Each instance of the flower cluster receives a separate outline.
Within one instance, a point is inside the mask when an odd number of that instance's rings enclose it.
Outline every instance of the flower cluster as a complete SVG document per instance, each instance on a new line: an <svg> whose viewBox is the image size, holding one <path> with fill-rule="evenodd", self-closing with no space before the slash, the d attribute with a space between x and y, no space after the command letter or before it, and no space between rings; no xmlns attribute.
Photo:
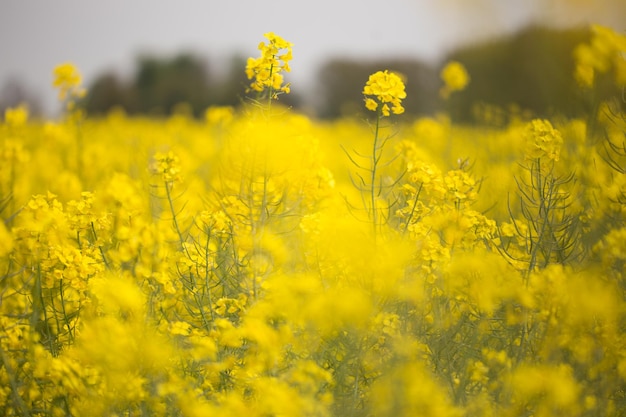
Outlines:
<svg viewBox="0 0 626 417"><path fill-rule="evenodd" d="M615 72L615 80L617 85L622 86L626 86L626 59L624 55L626 52L626 35L620 34L606 27L596 25L592 25L592 37L590 42L581 44L574 50L574 55L576 63L575 78L582 86L591 87L594 83L597 74L607 73L612 68Z"/></svg>
<svg viewBox="0 0 626 417"><path fill-rule="evenodd" d="M152 174L159 177L163 181L169 184L180 180L181 168L180 160L177 154L170 150L167 152L155 152L150 169Z"/></svg>
<svg viewBox="0 0 626 417"><path fill-rule="evenodd" d="M6 124L13 127L17 127L25 125L28 119L29 114L28 107L22 104L14 108L6 108L4 116L4 120Z"/></svg>
<svg viewBox="0 0 626 417"><path fill-rule="evenodd" d="M58 65L54 70L54 75L53 86L58 89L58 96L60 101L70 100L70 101L84 97L86 90L81 87L82 77L75 65L69 62Z"/></svg>
<svg viewBox="0 0 626 417"><path fill-rule="evenodd" d="M444 82L444 85L440 91L441 96L444 98L448 98L452 92L464 90L469 82L470 78L464 66L459 62L455 61L451 61L443 68L440 74L441 78Z"/></svg>
<svg viewBox="0 0 626 417"><path fill-rule="evenodd" d="M363 90L365 96L365 105L368 110L375 111L380 111L383 116L389 116L392 111L395 114L401 114L405 111L401 103L404 98L406 98L405 85L402 79L398 74L385 70L376 72L370 76Z"/></svg>
<svg viewBox="0 0 626 417"><path fill-rule="evenodd" d="M526 159L533 160L541 159L555 161L559 160L561 148L563 140L560 132L554 128L549 120L541 119L534 119L525 126L524 135L526 143L526 150L525 155Z"/></svg>
<svg viewBox="0 0 626 417"><path fill-rule="evenodd" d="M262 92L269 89L271 99L275 99L281 93L290 93L290 84L283 85L284 79L283 72L291 72L289 63L292 58L292 43L288 42L279 36L269 32L264 35L269 43L261 42L258 47L261 52L261 56L257 58L248 57L246 68L246 75L249 80L253 80L250 85L250 89L257 92Z"/></svg>
<svg viewBox="0 0 626 417"><path fill-rule="evenodd" d="M205 119L209 125L213 126L217 126L226 124L232 120L234 116L234 108L231 106L213 106L208 108L205 112Z"/></svg>

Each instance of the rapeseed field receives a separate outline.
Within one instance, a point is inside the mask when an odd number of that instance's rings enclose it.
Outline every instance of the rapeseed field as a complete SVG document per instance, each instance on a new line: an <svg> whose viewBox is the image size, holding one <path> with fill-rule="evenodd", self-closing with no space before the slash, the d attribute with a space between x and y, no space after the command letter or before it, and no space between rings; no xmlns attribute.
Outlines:
<svg viewBox="0 0 626 417"><path fill-rule="evenodd" d="M281 95L291 92L286 79L294 45L270 32L246 67L250 99L239 108L210 107L201 121L182 113L165 118L129 117L119 110L97 119L82 111L79 100L85 95L79 70L69 62L54 68L54 85L66 110L59 120L31 120L26 107L7 109L0 130L0 414L7 416L618 416L626 415L626 117L622 91L616 91L617 102L596 103L585 119L512 117L506 126L456 125L445 115L400 120L406 95L403 76L386 67L371 75L363 87L364 108L370 117L319 121L281 105ZM592 41L576 49L576 76L583 96L599 74L613 74L616 85L626 88L626 37L597 26ZM460 62L450 62L442 73L442 98L458 94L472 79Z"/></svg>

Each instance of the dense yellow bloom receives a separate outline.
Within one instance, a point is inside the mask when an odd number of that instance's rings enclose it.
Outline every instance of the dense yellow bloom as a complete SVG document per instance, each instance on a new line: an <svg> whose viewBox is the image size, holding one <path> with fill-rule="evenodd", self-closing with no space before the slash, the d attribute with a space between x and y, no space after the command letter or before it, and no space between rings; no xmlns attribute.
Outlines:
<svg viewBox="0 0 626 417"><path fill-rule="evenodd" d="M177 154L172 151L165 152L155 152L152 163L150 168L152 173L160 178L167 183L171 183L180 181L181 167L180 159Z"/></svg>
<svg viewBox="0 0 626 417"><path fill-rule="evenodd" d="M460 63L456 61L451 61L443 68L440 74L441 78L444 82L444 87L439 91L443 98L448 98L453 91L461 91L465 89L470 80L470 78L464 66Z"/></svg>
<svg viewBox="0 0 626 417"><path fill-rule="evenodd" d="M463 204L474 201L477 195L475 190L476 186L475 180L466 172L462 170L451 170L443 177L444 186L446 190L446 198L450 201L458 205Z"/></svg>
<svg viewBox="0 0 626 417"><path fill-rule="evenodd" d="M190 324L186 322L178 321L174 322L171 322L169 328L170 333L173 335L180 335L185 336L190 334L191 328Z"/></svg>
<svg viewBox="0 0 626 417"><path fill-rule="evenodd" d="M13 239L9 231L5 228L4 222L0 222L0 256L4 256L10 252L13 248Z"/></svg>
<svg viewBox="0 0 626 417"><path fill-rule="evenodd" d="M528 123L525 128L524 133L526 144L526 158L531 160L544 159L558 161L560 156L561 147L563 143L563 139L560 132L553 127L549 120L542 119L535 119Z"/></svg>
<svg viewBox="0 0 626 417"><path fill-rule="evenodd" d="M7 125L15 127L22 126L27 122L29 114L27 105L21 105L14 108L6 108L4 116L4 120Z"/></svg>
<svg viewBox="0 0 626 417"><path fill-rule="evenodd" d="M539 400L538 409L538 415L551 415L550 411L557 409L570 412L572 415L577 408L578 396L580 392L580 387L575 378L573 370L568 365L561 365L553 366L547 365L541 366L523 365L514 371L511 380L511 391L516 399L522 402L526 401Z"/></svg>
<svg viewBox="0 0 626 417"><path fill-rule="evenodd" d="M532 119L520 114L507 126L457 126L446 115L403 122L395 135L375 137L373 154L358 153L371 128L352 119L319 122L285 108L278 118L254 107L240 112L214 106L199 121L184 113L168 119L124 116L83 119L85 170L77 172L75 123L33 123L19 108L8 112L0 128L0 408L6 415L218 415L377 416L614 415L626 406L622 390L626 376L624 277L626 241L623 115L616 107L612 126L605 126L609 112L588 126L595 113L583 119ZM381 118L401 110L405 84L388 72L379 72L365 88L366 106ZM531 169L533 179L517 178L516 163L525 153L534 167L557 160L575 173L571 198L533 193L538 189L561 193L541 169ZM368 205L349 204L365 188L378 215L375 231L363 217ZM279 56L291 45L270 33L262 49ZM345 149L354 149L355 176L346 175L346 156L337 151L338 138ZM561 233L561 219L568 215L585 223L571 235ZM72 69L60 70L59 86L80 84ZM560 255L575 241L583 241L589 250L571 257ZM513 195L525 192L527 184L529 204L520 206ZM185 184L169 194L184 169ZM384 142L395 156L380 159Z"/></svg>
<svg viewBox="0 0 626 417"><path fill-rule="evenodd" d="M264 34L269 43L261 42L258 47L261 52L261 56L257 58L248 57L246 68L246 76L251 80L250 89L254 91L261 92L265 90L270 90L273 98L277 98L278 93L290 93L290 84L283 85L283 72L290 72L290 67L289 63L292 58L292 48L293 44L287 41L271 32Z"/></svg>
<svg viewBox="0 0 626 417"><path fill-rule="evenodd" d="M405 363L394 364L382 378L376 380L372 388L373 404L374 411L373 415L395 417L423 416L427 417L444 416L456 417L462 415L461 410L454 406L446 396L445 389L418 361L407 362Z"/></svg>
<svg viewBox="0 0 626 417"><path fill-rule="evenodd" d="M234 108L231 106L212 106L207 109L205 113L205 119L209 125L216 125L225 124L229 122L233 119L234 115Z"/></svg>
<svg viewBox="0 0 626 417"><path fill-rule="evenodd" d="M379 110L383 116L389 116L392 111L395 114L402 114L404 111L401 101L406 98L405 85L401 77L397 74L385 70L376 72L370 76L363 90L365 96L365 105L368 110L375 111Z"/></svg>
<svg viewBox="0 0 626 417"><path fill-rule="evenodd" d="M584 87L588 87L592 86L595 80L595 74L607 73L611 69L613 69L616 83L620 86L626 86L626 59L624 55L626 52L626 35L618 33L609 28L598 25L592 25L592 37L590 42L581 44L577 46L574 52L574 57L576 62L575 75L576 80Z"/></svg>

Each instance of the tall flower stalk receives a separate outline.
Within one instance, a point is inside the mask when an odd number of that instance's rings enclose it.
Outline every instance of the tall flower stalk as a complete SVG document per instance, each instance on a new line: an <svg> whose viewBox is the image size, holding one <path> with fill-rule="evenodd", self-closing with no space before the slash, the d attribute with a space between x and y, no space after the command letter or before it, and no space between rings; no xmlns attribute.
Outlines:
<svg viewBox="0 0 626 417"><path fill-rule="evenodd" d="M567 185L575 179L573 174L562 176L555 174L554 163L559 160L563 140L559 131L553 128L549 121L537 119L530 122L525 128L526 142L526 168L529 177L526 181L518 180L520 196L521 212L528 225L529 257L527 274L531 273L538 267L543 268L553 262L565 264L569 258L575 258L580 250L578 223L579 214L572 211L570 194L567 190Z"/></svg>
<svg viewBox="0 0 626 417"><path fill-rule="evenodd" d="M76 102L86 96L86 90L82 86L82 76L76 67L71 63L67 62L59 65L54 68L53 76L54 74L53 86L58 89L58 100L64 104L66 115L68 122L76 127L76 171L81 180L83 175L83 162L82 158L83 150L83 139L80 127L81 123L85 116L83 111Z"/></svg>
<svg viewBox="0 0 626 417"><path fill-rule="evenodd" d="M154 155L154 159L151 166L151 172L163 182L164 187L169 209L172 216L172 223L179 239L180 247L183 248L186 240L177 217L177 213L174 207L172 192L175 183L181 180L180 175L181 167L179 158L172 150L166 153L158 152Z"/></svg>
<svg viewBox="0 0 626 417"><path fill-rule="evenodd" d="M256 58L251 57L247 59L246 71L246 75L251 82L248 91L254 91L258 93L260 99L267 99L268 111L271 109L271 103L273 99L278 99L279 94L288 94L290 91L290 83L283 84L284 78L283 73L292 71L289 64L292 58L292 43L288 42L279 36L269 32L264 35L269 43L261 42L258 47L261 52L261 56Z"/></svg>
<svg viewBox="0 0 626 417"><path fill-rule="evenodd" d="M374 129L374 137L372 145L372 153L370 158L369 181L367 188L369 203L369 208L368 212L376 234L380 218L379 209L377 205L377 201L382 192L382 185L377 186L377 179L384 146L387 139L380 138L381 122L384 117L388 117L392 114L401 114L405 111L401 103L406 96L405 87L404 83L398 74L386 70L376 72L370 76L364 87L363 92L365 103L367 109L376 113L376 117Z"/></svg>

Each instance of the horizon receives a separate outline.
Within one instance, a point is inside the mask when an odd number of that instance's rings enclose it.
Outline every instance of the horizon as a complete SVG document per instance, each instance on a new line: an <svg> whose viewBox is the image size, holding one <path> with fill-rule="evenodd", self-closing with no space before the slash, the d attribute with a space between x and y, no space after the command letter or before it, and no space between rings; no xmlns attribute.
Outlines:
<svg viewBox="0 0 626 417"><path fill-rule="evenodd" d="M124 79L131 76L136 67L138 57L143 54L170 57L186 52L206 60L215 75L225 70L219 63L235 56L257 56L257 46L266 32L274 32L295 45L290 81L305 91L310 88L319 65L335 57L346 57L361 60L398 58L415 59L434 64L452 50L487 39L510 35L533 24L565 28L597 23L613 27L626 20L626 5L616 0L590 2L553 0L549 2L534 0L522 3L513 0L429 1L393 0L381 8L378 2L366 0L355 6L349 1L303 4L297 11L288 0L274 0L261 4L248 0L216 6L200 0L190 0L182 7L174 8L167 3L152 3L142 0L130 4L117 0L106 3L83 1L78 7L70 0L59 0L53 4L10 1L0 4L0 47L5 57L0 63L0 94L12 85L19 85L39 100L44 115L56 114L60 109L51 83L53 67L63 62L72 62L81 72L85 88L104 73L112 72Z"/></svg>

